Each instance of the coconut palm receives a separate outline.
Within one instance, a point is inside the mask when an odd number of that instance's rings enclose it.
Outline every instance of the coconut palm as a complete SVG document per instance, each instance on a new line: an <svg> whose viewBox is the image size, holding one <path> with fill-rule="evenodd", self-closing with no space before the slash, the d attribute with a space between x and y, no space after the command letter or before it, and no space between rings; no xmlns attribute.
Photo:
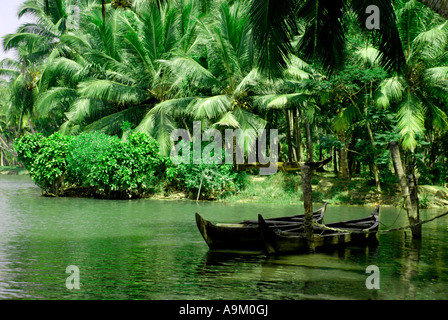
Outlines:
<svg viewBox="0 0 448 320"><path fill-rule="evenodd" d="M27 0L19 6L18 16L20 17L27 15L31 18L33 22L23 24L16 33L6 35L3 39L3 46L6 51L12 50L16 51L16 61L8 59L2 62L4 67L1 71L2 74L10 77L12 82L11 89L11 101L8 113L9 120L14 119L18 123L19 133L22 133L23 118L27 116L30 128L33 132L33 128L30 118L34 118L35 108L35 103L42 89L40 82L41 77L44 73L47 67L54 57L64 55L64 47L59 45L60 37L67 32L71 13L70 8L71 2L63 0ZM78 0L77 4L82 5Z"/></svg>
<svg viewBox="0 0 448 320"><path fill-rule="evenodd" d="M244 1L237 1L231 5L223 1L211 12L199 21L201 31L193 48L188 52L178 52L173 58L161 61L172 78L171 91L176 93L173 97L158 104L149 112L136 130L147 132L157 137L162 149L167 151L171 148L170 133L179 124L183 127L191 129L191 120L200 120L205 128L213 126L221 129L230 128L238 128L247 134L240 137L239 145L244 145L245 150L249 152L259 130L265 127L266 122L255 113L248 97L255 85L261 78L253 62L252 45L250 38L250 29L248 24L247 11Z"/></svg>
<svg viewBox="0 0 448 320"><path fill-rule="evenodd" d="M284 118L279 129L285 133L286 142L288 149L288 158L289 162L300 162L304 161L302 146L302 124L304 124L306 133L308 160L312 162L313 154L311 143L311 128L310 124L313 120L313 116L316 105L311 92L303 86L303 80L311 80L321 76L314 68L301 59L294 55L290 55L287 60L287 66L281 79L273 81L273 85L269 87L265 86L264 92L257 92L253 99L255 105L261 114L268 112L276 112Z"/></svg>
<svg viewBox="0 0 448 320"><path fill-rule="evenodd" d="M395 13L390 0L377 0L367 3L362 0L342 0L332 1L298 0L270 1L258 0L251 0L250 20L254 31L254 39L259 51L259 61L261 69L272 76L280 76L286 66L286 60L289 55L295 52L292 42L296 36L302 35L297 48L301 58L309 62L320 63L325 70L329 73L338 68L343 66L346 59L347 30L349 25L353 23L357 24L361 33L369 37L378 47L382 54L380 62L385 67L392 70L399 70L404 61L402 49L396 23ZM367 5L375 5L381 14L380 25L379 29L369 30L366 26L366 9Z"/></svg>
<svg viewBox="0 0 448 320"><path fill-rule="evenodd" d="M34 111L34 102L38 93L37 84L41 74L41 68L40 64L33 60L37 50L40 50L40 45L42 41L38 38L34 38L35 41L27 40L18 50L19 61L9 58L4 59L0 64L0 75L7 78L10 82L9 93L9 101L6 116L8 123L13 124L17 124L18 130L18 135L22 134L24 120L27 119L30 126L32 129L31 121Z"/></svg>
<svg viewBox="0 0 448 320"><path fill-rule="evenodd" d="M447 31L448 27L446 22L437 18L433 13L415 0L411 0L405 3L403 7L398 10L398 25L403 44L404 54L406 58L406 64L403 71L383 81L380 87L380 94L377 100L377 104L382 107L392 107L394 103L398 105L397 118L397 127L401 135L403 147L414 150L418 143L418 136L424 134L426 129L430 132L435 130L441 132L446 130L448 123L447 111L445 107L448 96L448 79L447 54L446 47L448 43Z"/></svg>
<svg viewBox="0 0 448 320"><path fill-rule="evenodd" d="M73 97L67 110L67 120L62 127L62 131L68 133L89 130L97 130L112 134L120 134L124 121L138 125L146 112L159 102L172 98L174 93L170 91L171 79L163 69L163 62L173 56L174 49L188 54L195 41L196 21L191 17L196 14L195 1L180 1L176 3L157 4L153 2L143 2L135 1L133 10L111 10L104 24L99 10L93 9L83 14L81 28L63 36L61 40L70 50L71 59L58 59L49 78L54 79L58 73L67 75L69 85L53 88L54 95L49 91L47 98L43 97L39 106L62 106L58 103L44 103L54 101L53 96L65 97L62 93L66 92Z"/></svg>

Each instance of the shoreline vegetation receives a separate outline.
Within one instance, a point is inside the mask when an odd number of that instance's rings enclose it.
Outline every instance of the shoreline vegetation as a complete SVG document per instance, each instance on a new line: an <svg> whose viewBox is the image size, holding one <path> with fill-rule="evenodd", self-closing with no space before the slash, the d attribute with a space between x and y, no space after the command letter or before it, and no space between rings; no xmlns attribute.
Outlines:
<svg viewBox="0 0 448 320"><path fill-rule="evenodd" d="M243 172L233 164L237 154L247 163L259 162L306 163L332 158L324 172L315 171L311 180L314 202L327 201L332 204L360 205L377 202L405 206L410 219L419 220L417 207L447 206L448 151L448 25L445 19L418 1L403 0L383 3L380 28L369 29L365 23L365 1L319 3L316 10L309 10L309 1L285 1L280 5L260 5L263 1L223 0L205 1L126 1L126 5L117 5L118 1L77 1L76 14L66 0L28 0L19 5L19 16L31 14L35 23L24 25L2 39L5 51L17 50L17 56L0 61L0 165L11 166L21 164L46 196L77 196L112 199L165 198L238 202L259 201L294 203L303 201L300 171L279 172L264 177L258 170ZM211 142L200 149L201 161L195 162L188 152L200 137ZM186 144L178 158L171 156L175 140ZM225 150L213 147L225 136ZM256 150L258 160L251 159ZM179 157L187 161L178 164Z"/></svg>
<svg viewBox="0 0 448 320"><path fill-rule="evenodd" d="M385 206L403 207L403 202L398 183L384 189L381 194L376 192L374 180L363 177L353 177L349 183L332 172L314 172L312 178L313 202L327 202L333 205L353 205L368 206L378 203ZM300 172L284 172L280 171L270 176L262 176L255 174L248 174L246 187L242 190L229 195L200 201L210 201L234 203L268 203L291 204L303 204ZM420 209L433 209L448 207L448 188L442 186L428 185L419 185ZM174 200L184 200L197 201L193 194L182 191L163 189L161 185L158 190L142 198L170 201ZM0 175L29 175L27 168L20 167L0 167ZM82 188L68 190L65 196L70 197L76 197L83 196Z"/></svg>

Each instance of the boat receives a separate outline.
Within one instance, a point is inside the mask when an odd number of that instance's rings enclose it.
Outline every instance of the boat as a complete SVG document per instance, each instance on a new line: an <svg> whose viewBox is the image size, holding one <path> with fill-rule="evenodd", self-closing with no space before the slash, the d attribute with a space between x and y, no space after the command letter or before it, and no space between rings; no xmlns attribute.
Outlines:
<svg viewBox="0 0 448 320"><path fill-rule="evenodd" d="M276 168L280 171L300 171L302 166L306 165L313 169L322 169L326 165L332 161L332 157L322 160L318 161L296 162L279 162L275 163ZM255 163L246 163L244 164L236 164L237 170L241 170L256 169L265 168L269 167L273 165L272 163L265 164Z"/></svg>
<svg viewBox="0 0 448 320"><path fill-rule="evenodd" d="M263 244L260 232L258 229L259 220L247 220L237 223L214 224L210 221L206 220L196 213L196 220L197 226L202 236L210 249L253 251L263 251ZM305 215L288 216L266 219L264 223L268 226L281 230L295 229L304 223ZM327 203L324 203L322 207L313 212L313 217L317 222L321 223L325 214Z"/></svg>
<svg viewBox="0 0 448 320"><path fill-rule="evenodd" d="M377 242L377 233L379 226L379 205L377 205L374 211L368 216L364 218L313 226L314 235L313 240L315 251L322 251L326 249L349 244L352 245L362 245ZM259 229L263 239L264 251L268 254L297 253L307 252L309 250L303 225L294 229L283 230L270 227L268 222L259 214Z"/></svg>

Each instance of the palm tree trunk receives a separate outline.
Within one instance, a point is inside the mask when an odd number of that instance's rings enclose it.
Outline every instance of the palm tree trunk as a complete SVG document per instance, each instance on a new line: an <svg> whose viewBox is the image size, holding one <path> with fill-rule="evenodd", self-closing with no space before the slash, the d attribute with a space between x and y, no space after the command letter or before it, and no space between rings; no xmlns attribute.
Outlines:
<svg viewBox="0 0 448 320"><path fill-rule="evenodd" d="M312 204L312 189L311 178L312 172L309 166L301 166L302 183L303 197L305 214L304 227L305 232L307 241L308 248L310 253L314 253L315 249L314 242L313 217Z"/></svg>
<svg viewBox="0 0 448 320"><path fill-rule="evenodd" d="M341 177L348 180L351 178L350 177L348 165L348 153L347 148L345 144L347 140L344 134L343 133L339 133L339 140L344 143L344 145L340 150L340 157L339 161L340 163L340 167Z"/></svg>
<svg viewBox="0 0 448 320"><path fill-rule="evenodd" d="M33 126L32 125L31 119L29 117L28 119L28 124L33 135L34 133L35 135L35 131Z"/></svg>
<svg viewBox="0 0 448 320"><path fill-rule="evenodd" d="M448 2L445 0L417 0L422 3L441 16L446 19L448 19Z"/></svg>
<svg viewBox="0 0 448 320"><path fill-rule="evenodd" d="M295 154L292 144L292 128L291 122L292 118L290 110L285 110L285 114L287 126L287 136L288 152L289 162L294 162L296 161Z"/></svg>
<svg viewBox="0 0 448 320"><path fill-rule="evenodd" d="M18 132L19 138L22 134L23 120L23 115L24 111L22 110L20 114L18 126Z"/></svg>
<svg viewBox="0 0 448 320"><path fill-rule="evenodd" d="M366 126L370 140L374 155L374 159L372 159L372 170L373 170L376 187L377 192L381 193L381 188L378 168L375 162L376 152L375 142L372 130L371 129L370 123L367 119L368 115L368 105L369 101L368 96L366 91L366 100L364 110L365 115L366 119ZM374 82L370 81L370 101L372 101L373 97L373 83ZM366 86L366 90L367 92L367 88Z"/></svg>
<svg viewBox="0 0 448 320"><path fill-rule="evenodd" d="M333 147L333 153L334 169L334 173L337 174L338 172L338 162L337 158L338 159L337 155L338 153L336 147Z"/></svg>
<svg viewBox="0 0 448 320"><path fill-rule="evenodd" d="M417 187L416 179L414 174L410 175L409 179L410 185L408 183L401 159L399 148L397 142L393 141L390 146L390 150L396 174L397 174L403 197L405 201L405 205L408 216L409 224L414 225L420 221L419 216L418 204ZM414 239L421 239L421 224L410 228Z"/></svg>
<svg viewBox="0 0 448 320"><path fill-rule="evenodd" d="M374 159L372 159L372 169L374 176L376 187L377 192L381 193L381 188L379 175L379 171ZM376 148L375 147L375 141L373 135L373 133L371 129L370 124L367 120L366 123L366 125L368 133L374 153L375 153Z"/></svg>
<svg viewBox="0 0 448 320"><path fill-rule="evenodd" d="M307 147L308 157L308 161L313 161L313 150L311 132L310 123L308 119L306 117L305 122L305 124L307 136Z"/></svg>
<svg viewBox="0 0 448 320"><path fill-rule="evenodd" d="M301 123L299 110L297 107L294 111L295 123L295 128L296 148L297 161L302 162L304 161L303 157L302 138L300 123Z"/></svg>

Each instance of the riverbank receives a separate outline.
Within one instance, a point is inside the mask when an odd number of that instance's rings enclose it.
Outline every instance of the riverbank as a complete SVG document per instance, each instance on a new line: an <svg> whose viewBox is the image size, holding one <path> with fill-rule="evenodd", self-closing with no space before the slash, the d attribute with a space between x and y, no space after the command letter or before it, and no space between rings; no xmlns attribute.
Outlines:
<svg viewBox="0 0 448 320"><path fill-rule="evenodd" d="M16 167L0 166L0 175L28 175L28 171L24 168L20 167Z"/></svg>
<svg viewBox="0 0 448 320"><path fill-rule="evenodd" d="M354 177L349 181L339 178L336 174L326 172L324 173L314 173L312 178L313 202L327 202L334 205L372 205L376 203L398 207L403 206L403 202L399 185L395 184L387 186L383 184L381 193L376 192L375 183L369 179L361 177ZM219 201L238 202L256 202L279 203L302 203L302 191L301 178L299 174L295 174L279 172L275 175L269 176L250 176L248 188L236 194L227 197ZM421 185L419 188L419 199L421 208L433 208L448 207L448 188L440 186L433 186Z"/></svg>
<svg viewBox="0 0 448 320"><path fill-rule="evenodd" d="M313 202L327 202L334 205L372 205L376 203L398 207L402 206L403 202L398 184L388 185L383 185L381 195L376 191L374 182L367 178L359 177L354 177L349 181L339 178L336 174L328 172L315 172L312 179L313 197ZM235 194L229 194L214 201L227 202L294 204L303 203L301 177L298 172L294 173L279 172L270 176L248 175L248 183L245 189ZM440 186L419 185L419 199L421 208L433 208L448 207L448 188ZM174 191L167 191L160 187L157 192L151 195L149 199L172 200L196 199L197 198L184 192ZM0 167L0 175L27 175L29 171L20 167Z"/></svg>

